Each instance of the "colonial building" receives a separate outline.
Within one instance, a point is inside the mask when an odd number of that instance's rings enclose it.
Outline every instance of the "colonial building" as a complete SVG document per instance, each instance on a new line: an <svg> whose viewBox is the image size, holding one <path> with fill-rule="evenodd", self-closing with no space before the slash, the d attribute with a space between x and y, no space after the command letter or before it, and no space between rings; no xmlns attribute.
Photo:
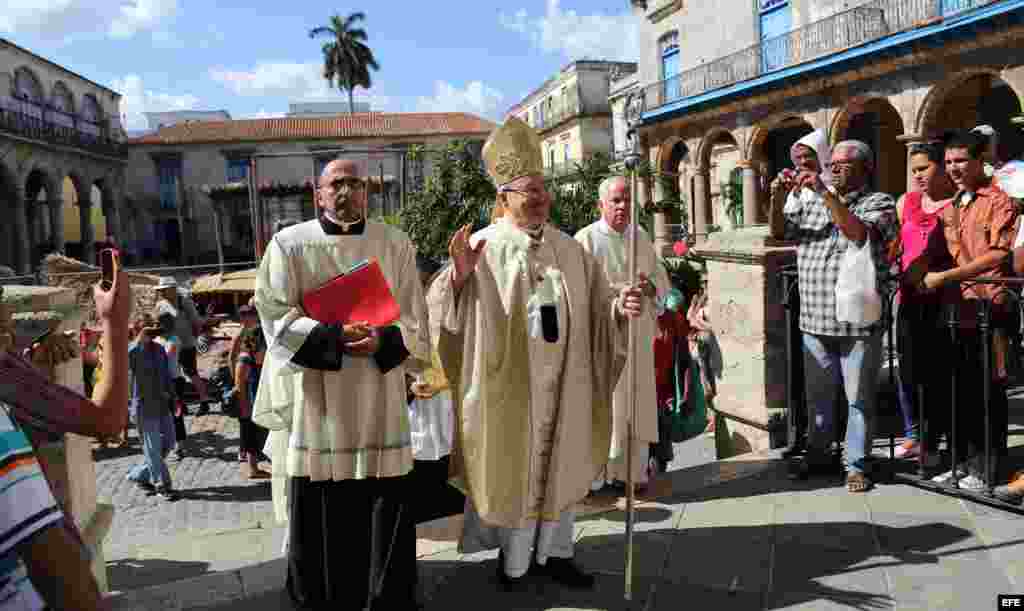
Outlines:
<svg viewBox="0 0 1024 611"><path fill-rule="evenodd" d="M613 150L612 117L609 102L612 74L622 76L636 71L636 63L582 60L571 63L509 110L506 117L516 116L535 128L541 138L545 167L549 175L556 176L573 169L575 163L594 153L612 154Z"/></svg>
<svg viewBox="0 0 1024 611"><path fill-rule="evenodd" d="M312 208L309 186L329 159L341 156L358 159L385 189L374 189L370 213L396 213L405 195L404 187L423 180L430 171L429 163L409 163L408 151L418 145L438 147L459 139L472 142L477 155L494 123L466 113L384 113L374 112L305 118L294 117L246 120L184 122L126 141L129 152L127 193L132 203L131 216L124 221L134 229L139 240L133 247L146 258L194 263L216 261L218 246L227 250L229 258L253 260L252 222L247 188L254 159L261 194L305 195L304 206ZM337 149L348 149L351 153L337 153Z"/></svg>
<svg viewBox="0 0 1024 611"><path fill-rule="evenodd" d="M1024 83L1024 0L874 0L859 3L828 0L759 0L753 3L718 3L630 0L635 14L642 18L640 75L646 100L640 134L652 163L660 172L676 177L699 240L714 228L765 221L769 181L789 163L789 148L799 137L818 127L827 131L831 142L858 138L873 147L876 169L874 188L898 196L908 185L906 142L933 136L945 129L991 124L1000 134L1000 157L1007 160L1020 154L1024 140L1013 119L1020 114ZM740 198L740 214L729 215L729 193ZM655 184L655 199L665 197L664 187Z"/></svg>
<svg viewBox="0 0 1024 611"><path fill-rule="evenodd" d="M118 232L126 162L120 118L120 94L6 40L0 37L0 202L6 222L0 223L0 265L11 267L22 273L30 273L46 252L61 251L92 261L96 238L105 239L109 227L111 240L117 241L123 232Z"/></svg>

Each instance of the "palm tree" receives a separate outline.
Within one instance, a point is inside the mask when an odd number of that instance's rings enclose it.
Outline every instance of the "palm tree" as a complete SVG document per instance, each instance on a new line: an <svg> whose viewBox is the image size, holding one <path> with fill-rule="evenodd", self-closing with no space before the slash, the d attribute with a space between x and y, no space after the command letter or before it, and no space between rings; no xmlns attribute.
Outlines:
<svg viewBox="0 0 1024 611"><path fill-rule="evenodd" d="M373 84L369 69L379 70L379 66L371 50L366 44L367 34L364 29L354 27L356 23L365 19L365 13L356 12L343 19L338 15L331 16L329 25L313 28L309 33L310 39L327 35L331 40L323 45L322 50L324 58L324 77L330 84L347 93L350 104L350 113L354 113L353 92L356 87L367 89Z"/></svg>

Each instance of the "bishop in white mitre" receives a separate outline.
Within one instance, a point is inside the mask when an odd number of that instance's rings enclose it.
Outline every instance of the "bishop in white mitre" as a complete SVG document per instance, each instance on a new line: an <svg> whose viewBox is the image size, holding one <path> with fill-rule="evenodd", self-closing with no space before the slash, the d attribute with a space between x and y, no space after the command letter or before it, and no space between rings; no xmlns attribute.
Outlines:
<svg viewBox="0 0 1024 611"><path fill-rule="evenodd" d="M647 483L649 444L658 442L657 404L653 349L653 341L658 330L656 300L671 287L665 270L655 251L652 240L642 227L637 227L637 268L639 284L647 300L644 314L636 319L636 374L636 418L634 422L633 457L632 462L633 480L640 488ZM601 218L578 232L575 237L599 262L611 286L617 288L630 284L628 257L628 235L631 213L631 194L626 180L622 175L604 179L599 188ZM619 484L628 481L626 456L629 446L627 420L630 411L628 375L623 374L616 386L612 402L613 411L612 438L607 467L594 481L591 489L598 490L608 484Z"/></svg>
<svg viewBox="0 0 1024 611"><path fill-rule="evenodd" d="M507 589L521 589L528 573L545 575L568 587L590 588L595 581L573 561L574 506L586 497L591 482L607 461L611 430L611 397L624 361L627 317L642 315L641 290L628 287L612 292L598 262L576 241L548 223L552 201L544 186L540 143L533 128L513 117L491 134L483 150L485 164L498 189L498 203L505 216L471 237L469 225L459 230L450 242L451 263L433 282L427 294L432 318L440 323L438 349L455 401L455 446L452 459L453 476L467 494L467 513L460 548L467 553L500 547L498 577Z"/></svg>
<svg viewBox="0 0 1024 611"><path fill-rule="evenodd" d="M427 308L417 270L415 249L407 236L393 226L365 219L366 183L361 167L352 161L337 160L325 165L316 194L321 217L277 231L268 244L257 275L255 298L268 346L253 412L253 421L272 431L267 447L273 458L273 498L278 518L287 522L287 589L297 609L416 609L415 515L409 503L407 477L414 465L406 401L405 371L418 371L431 360ZM365 260L376 260L401 310L399 320L377 328L357 321L342 326L311 319L302 307L303 297Z"/></svg>

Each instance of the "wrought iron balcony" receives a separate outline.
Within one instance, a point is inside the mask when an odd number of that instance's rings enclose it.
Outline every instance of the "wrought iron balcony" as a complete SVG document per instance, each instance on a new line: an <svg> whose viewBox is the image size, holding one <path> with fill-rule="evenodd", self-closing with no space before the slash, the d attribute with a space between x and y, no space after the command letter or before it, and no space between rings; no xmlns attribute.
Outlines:
<svg viewBox="0 0 1024 611"><path fill-rule="evenodd" d="M12 100L7 104L0 104L0 133L6 133L53 144L69 146L109 156L125 157L127 153L122 143L104 134L108 130L101 125L52 109L44 109L37 105L20 100Z"/></svg>
<svg viewBox="0 0 1024 611"><path fill-rule="evenodd" d="M836 53L904 31L929 24L992 3L994 0L872 0L864 4L838 13L778 37L766 40L731 54L716 59L645 87L647 106L650 109L750 79L788 67Z"/></svg>

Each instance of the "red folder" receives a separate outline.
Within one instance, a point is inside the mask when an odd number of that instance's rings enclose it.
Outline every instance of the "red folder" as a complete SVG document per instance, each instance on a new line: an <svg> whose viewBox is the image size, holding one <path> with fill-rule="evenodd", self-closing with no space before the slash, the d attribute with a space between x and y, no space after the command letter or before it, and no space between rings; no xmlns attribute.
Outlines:
<svg viewBox="0 0 1024 611"><path fill-rule="evenodd" d="M373 326L381 327L389 325L398 320L400 315L400 306L395 299L376 259L372 259L355 266L350 270L318 288L306 294L303 298L303 306L309 316L317 321L330 324L347 324L364 321Z"/></svg>

